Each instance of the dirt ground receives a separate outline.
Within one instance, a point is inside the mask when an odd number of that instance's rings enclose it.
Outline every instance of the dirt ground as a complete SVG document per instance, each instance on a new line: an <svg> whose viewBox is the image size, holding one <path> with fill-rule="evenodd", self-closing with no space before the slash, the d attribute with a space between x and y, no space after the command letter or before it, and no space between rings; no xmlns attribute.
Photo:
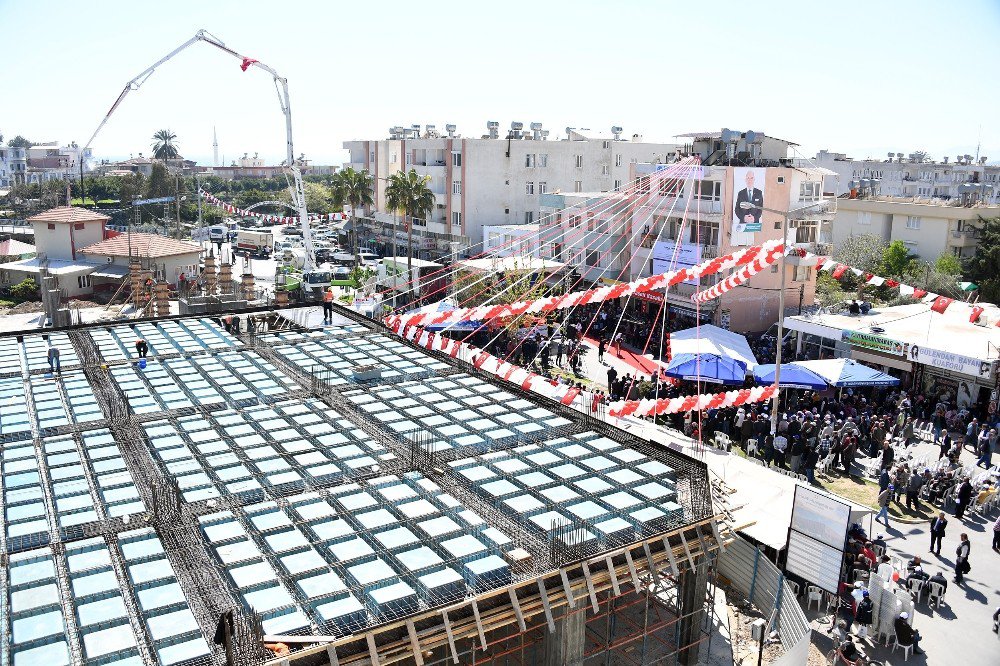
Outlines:
<svg viewBox="0 0 1000 666"><path fill-rule="evenodd" d="M749 604L744 596L728 586L726 590L734 664L738 666L756 666L759 652L759 645L751 636L751 624L758 619L768 620L758 609ZM765 641L762 664L771 663L783 654L783 648L776 636ZM808 660L808 666L828 666L825 657L815 644L811 644Z"/></svg>

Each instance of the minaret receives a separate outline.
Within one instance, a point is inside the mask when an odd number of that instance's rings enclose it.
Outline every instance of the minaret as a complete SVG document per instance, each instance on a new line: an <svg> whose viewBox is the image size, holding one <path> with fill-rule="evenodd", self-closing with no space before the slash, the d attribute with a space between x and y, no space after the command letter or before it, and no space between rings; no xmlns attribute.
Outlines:
<svg viewBox="0 0 1000 666"><path fill-rule="evenodd" d="M219 167L219 157L217 137L216 130L213 125L213 166Z"/></svg>

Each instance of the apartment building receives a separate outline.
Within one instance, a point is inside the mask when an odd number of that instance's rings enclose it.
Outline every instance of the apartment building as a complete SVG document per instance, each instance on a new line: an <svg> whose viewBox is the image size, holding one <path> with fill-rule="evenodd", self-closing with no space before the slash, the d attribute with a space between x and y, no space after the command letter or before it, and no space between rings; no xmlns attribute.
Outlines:
<svg viewBox="0 0 1000 666"><path fill-rule="evenodd" d="M675 159L677 144L646 142L640 134L625 135L619 126L606 133L567 127L563 137L553 140L540 123L531 123L527 131L522 122L514 122L503 132L498 121L487 122L487 132L479 137L460 136L453 125L447 125L443 136L433 125L392 128L388 139L344 142L344 148L350 151L350 161L343 166L370 172L376 179L374 210L365 212L371 217L370 235L383 246L392 241L392 212L387 210L385 200L386 178L397 172L412 169L429 178L429 187L435 193L436 206L426 218L414 221L414 233L421 239L415 244L426 259L449 255L451 242L459 241L464 249L484 242L483 227L538 223L541 197L548 193L607 192L622 186L630 177L630 169L635 163L668 163ZM401 223L396 228L397 242L406 245Z"/></svg>
<svg viewBox="0 0 1000 666"><path fill-rule="evenodd" d="M539 223L532 224L489 226L483 227L484 241L483 251L493 256L502 257L514 256L540 258Z"/></svg>
<svg viewBox="0 0 1000 666"><path fill-rule="evenodd" d="M824 189L838 196L848 194L851 190L871 192L892 197L908 198L918 201L933 199L968 201L972 199L989 203L1000 203L1000 165L987 163L989 158L960 155L953 158L945 157L940 161L931 161L922 153L907 154L890 152L885 160L853 159L844 154L821 150L814 159L797 161L804 166L816 166L829 169L836 173L826 178Z"/></svg>
<svg viewBox="0 0 1000 666"><path fill-rule="evenodd" d="M0 145L0 188L8 188L16 184L25 182L27 170L27 152L25 148L8 147Z"/></svg>
<svg viewBox="0 0 1000 666"><path fill-rule="evenodd" d="M823 194L822 182L827 169L793 167L786 154L791 143L761 135L725 131L686 135L694 140L682 149L682 155L698 155L706 166L698 169L697 179L679 181L656 175L670 165L637 163L630 168L630 177L638 179L636 191L625 194L592 192L544 195L542 202L542 256L571 264L587 281L633 280L676 267L690 266L748 245L781 238L783 215L762 210L797 211L789 222L790 238L801 248L820 253L829 251L837 199ZM776 266L720 298L702 305L697 312L704 318L737 331L761 331L777 320L781 277ZM812 305L815 293L815 263L789 259L784 282L787 308ZM727 276L705 276L699 284L680 284L667 291L667 304L671 309L692 316L696 313L690 296ZM749 184L749 195L761 206L761 210L733 215ZM657 307L663 300L662 292L642 296Z"/></svg>
<svg viewBox="0 0 1000 666"><path fill-rule="evenodd" d="M962 258L974 255L979 235L979 219L1000 216L1000 204L977 201L964 201L961 197L953 199L919 199L855 192L853 199L849 193L838 199L837 213L833 225L833 242L838 245L851 236L873 234L889 242L900 240L915 254L925 261L932 262L943 253L950 253Z"/></svg>

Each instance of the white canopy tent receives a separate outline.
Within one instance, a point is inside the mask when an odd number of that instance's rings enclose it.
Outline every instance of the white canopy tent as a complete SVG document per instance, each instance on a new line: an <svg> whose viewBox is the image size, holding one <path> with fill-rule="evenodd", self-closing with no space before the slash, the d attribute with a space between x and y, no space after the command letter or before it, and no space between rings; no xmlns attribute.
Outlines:
<svg viewBox="0 0 1000 666"><path fill-rule="evenodd" d="M727 357L744 363L749 372L758 364L749 344L743 335L709 324L705 324L698 327L687 329L670 334L670 349L673 356L688 354L696 355L703 354L712 354L723 357Z"/></svg>

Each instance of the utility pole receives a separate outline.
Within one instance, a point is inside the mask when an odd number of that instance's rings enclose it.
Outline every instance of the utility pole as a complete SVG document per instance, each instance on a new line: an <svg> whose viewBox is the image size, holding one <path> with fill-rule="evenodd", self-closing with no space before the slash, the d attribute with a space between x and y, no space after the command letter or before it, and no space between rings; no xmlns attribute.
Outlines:
<svg viewBox="0 0 1000 666"><path fill-rule="evenodd" d="M800 287L799 300L798 311L798 315L801 315L803 306L804 298L804 283Z"/></svg>
<svg viewBox="0 0 1000 666"><path fill-rule="evenodd" d="M181 236L181 230L180 209L181 201L179 191L179 175L175 172L175 200L176 222L175 236L176 240L180 240Z"/></svg>

